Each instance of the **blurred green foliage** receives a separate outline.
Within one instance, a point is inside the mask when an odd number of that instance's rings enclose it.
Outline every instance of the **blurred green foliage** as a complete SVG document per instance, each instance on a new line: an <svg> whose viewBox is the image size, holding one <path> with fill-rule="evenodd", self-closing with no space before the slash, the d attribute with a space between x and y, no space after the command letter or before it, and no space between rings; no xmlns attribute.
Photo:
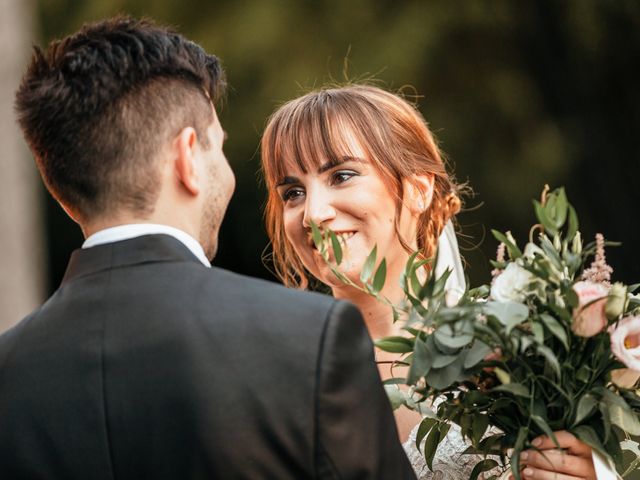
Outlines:
<svg viewBox="0 0 640 480"><path fill-rule="evenodd" d="M566 186L580 216L585 238L602 231L608 239L623 241L623 247L608 251L615 277L630 284L640 279L640 255L634 247L638 239L634 208L640 199L636 184L640 175L639 115L640 5L636 0L419 1L363 0L342 1L250 0L228 1L184 0L38 0L37 11L41 44L77 29L82 23L121 12L137 16L148 15L177 29L223 59L231 88L220 118L229 134L226 153L237 175L237 189L222 230L219 256L214 263L246 274L273 278L259 260L267 241L261 221L265 191L259 180L259 135L269 114L282 102L332 80L341 81L374 76L390 89L404 88L405 93L417 96L419 106L439 139L460 181L468 181L477 194L466 201L469 211L458 216L463 233L470 236L462 242L473 284L485 283L497 242L485 237L486 229L512 230L517 239L525 239L532 220L530 200L540 192L544 183ZM59 283L70 251L81 243L80 232L51 201L48 206L49 238L51 250L51 290Z"/></svg>

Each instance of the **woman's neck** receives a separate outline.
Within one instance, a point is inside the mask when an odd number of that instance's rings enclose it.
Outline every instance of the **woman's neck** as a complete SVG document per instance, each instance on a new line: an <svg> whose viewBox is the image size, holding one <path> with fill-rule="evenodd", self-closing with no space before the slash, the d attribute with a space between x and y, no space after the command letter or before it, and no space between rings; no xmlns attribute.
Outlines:
<svg viewBox="0 0 640 480"><path fill-rule="evenodd" d="M393 314L391 306L369 294L348 286L334 287L332 291L335 298L349 301L355 304L363 315L364 321L370 335L373 339L377 339L397 333L397 328L393 322ZM385 288L381 294L386 298L394 305L398 305L402 300L404 295L401 289L398 287L393 289Z"/></svg>

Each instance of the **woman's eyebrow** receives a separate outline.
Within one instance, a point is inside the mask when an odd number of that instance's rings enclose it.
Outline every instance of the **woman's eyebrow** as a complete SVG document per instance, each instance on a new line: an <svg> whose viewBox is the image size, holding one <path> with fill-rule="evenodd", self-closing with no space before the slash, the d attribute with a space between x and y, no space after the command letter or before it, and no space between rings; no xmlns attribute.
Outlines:
<svg viewBox="0 0 640 480"><path fill-rule="evenodd" d="M329 161L322 165L318 169L318 174L321 174L331 169L344 163L353 161L354 162L363 163L366 161L360 157L348 156L344 156L334 161ZM298 177L290 176L285 176L282 181L276 184L276 187L300 183L300 179Z"/></svg>
<svg viewBox="0 0 640 480"><path fill-rule="evenodd" d="M318 169L318 173L320 174L325 172L331 169L344 163L352 161L360 163L364 163L365 160L359 157L349 156L344 156L336 160L332 160L322 165Z"/></svg>
<svg viewBox="0 0 640 480"><path fill-rule="evenodd" d="M276 185L276 187L280 187L281 186L295 184L300 183L300 182L299 178L291 176L285 176L283 180Z"/></svg>

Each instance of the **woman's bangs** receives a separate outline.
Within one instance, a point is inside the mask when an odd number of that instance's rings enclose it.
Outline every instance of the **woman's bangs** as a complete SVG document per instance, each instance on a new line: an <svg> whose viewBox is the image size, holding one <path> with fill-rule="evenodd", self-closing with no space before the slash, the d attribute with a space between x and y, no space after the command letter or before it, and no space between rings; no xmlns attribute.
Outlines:
<svg viewBox="0 0 640 480"><path fill-rule="evenodd" d="M347 119L341 118L328 102L320 102L316 98L302 104L297 105L293 112L289 112L281 117L288 120L281 122L276 122L271 141L273 155L269 155L269 168L273 173L275 185L283 180L287 176L291 176L291 171L299 171L305 174L318 171L322 166L339 164L345 156L353 156L352 148L345 132L350 131L355 131L355 126L350 124Z"/></svg>

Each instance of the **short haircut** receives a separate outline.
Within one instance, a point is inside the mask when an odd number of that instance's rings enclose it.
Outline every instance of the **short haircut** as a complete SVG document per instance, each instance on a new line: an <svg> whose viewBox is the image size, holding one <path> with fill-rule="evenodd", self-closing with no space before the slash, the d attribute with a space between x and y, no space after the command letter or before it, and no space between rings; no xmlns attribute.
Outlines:
<svg viewBox="0 0 640 480"><path fill-rule="evenodd" d="M224 93L225 79L219 60L182 36L149 20L121 16L83 26L79 32L51 43L45 52L36 46L31 61L16 94L15 106L19 122L47 188L56 199L79 215L81 221L122 208L144 216L152 213L160 189L160 170L157 155L184 127L194 127L202 148L208 148L207 129L213 120L212 102L216 102Z"/></svg>
<svg viewBox="0 0 640 480"><path fill-rule="evenodd" d="M288 286L305 289L309 283L306 270L285 235L283 221L283 201L277 191L277 186L286 174L287 165L294 164L303 172L313 171L324 162L338 163L338 158L351 155L350 148L345 132L350 132L356 137L366 156L380 174L390 193L396 197L396 231L405 249L411 250L399 235L399 213L402 205L403 191L402 180L412 181L414 175L431 174L434 179L432 203L419 218L417 244L423 258L434 258L438 239L445 225L461 208L460 194L463 189L446 170L446 163L434 137L425 120L416 107L400 96L371 85L349 85L335 88L322 88L285 103L270 116L261 143L262 166L268 194L265 212L266 227L273 249L273 265L277 276Z"/></svg>

